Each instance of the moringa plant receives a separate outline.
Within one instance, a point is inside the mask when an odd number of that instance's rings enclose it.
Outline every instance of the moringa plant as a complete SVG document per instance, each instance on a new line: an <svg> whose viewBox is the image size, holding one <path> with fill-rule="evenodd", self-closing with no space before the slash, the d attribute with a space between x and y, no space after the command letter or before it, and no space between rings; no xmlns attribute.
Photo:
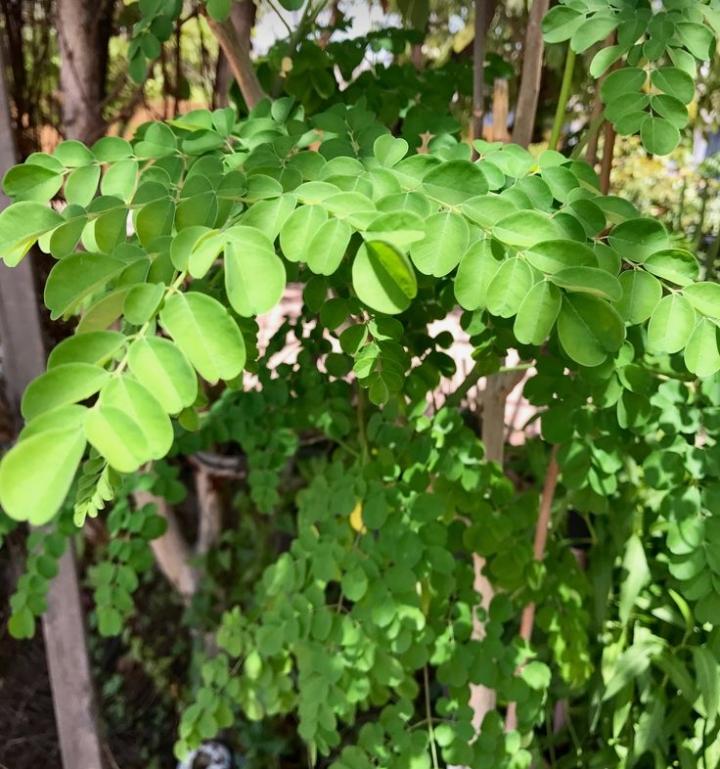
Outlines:
<svg viewBox="0 0 720 769"><path fill-rule="evenodd" d="M158 504L138 505L138 488L171 500L179 485L167 460L225 446L241 447L248 463L249 505L290 525L290 545L274 556L246 594L219 605L215 641L201 652L200 677L180 724L178 756L242 718L253 720L290 714L312 762L340 769L471 767L716 767L720 756L720 458L717 435L720 406L720 284L703 279L696 255L678 246L672 233L620 196L603 194L592 166L551 149L534 153L516 145L437 137L416 153L384 127L361 99L309 115L294 99L263 100L239 121L233 109L192 111L174 120L141 125L132 141L107 136L91 146L64 140L52 154L36 153L6 173L3 187L15 202L0 214L0 255L14 267L36 243L56 260L43 294L53 319L74 319L76 332L51 351L46 372L28 386L21 405L26 427L0 464L0 504L11 519L45 527L30 535L31 559L12 604L11 631L29 637L65 538L108 506L109 553L91 572L101 634L117 634L132 611L137 575L152 565L147 543L163 535L166 523ZM548 42L570 41L570 51L582 53L617 29L617 42L600 49L590 64L595 77L622 58L600 87L607 117L621 133L639 133L648 152L667 153L678 143L693 96L695 63L710 56L719 10L701 2L570 3L553 7L544 20ZM538 413L542 434L511 454L505 473L488 459L459 407L478 379L503 371L511 349L529 375L523 391ZM431 331L431 323L458 314L473 347L474 366L457 390L438 403L440 384L455 373L451 333ZM265 351L257 351L255 318L277 307L290 283L303 287L301 318L284 324ZM469 687L492 689L496 704L477 725ZM292 362L272 364L290 334L300 348ZM488 579L495 594L486 610L479 606L476 577ZM321 449L308 453L302 441L311 433L322 437ZM298 482L282 479L289 462Z"/></svg>

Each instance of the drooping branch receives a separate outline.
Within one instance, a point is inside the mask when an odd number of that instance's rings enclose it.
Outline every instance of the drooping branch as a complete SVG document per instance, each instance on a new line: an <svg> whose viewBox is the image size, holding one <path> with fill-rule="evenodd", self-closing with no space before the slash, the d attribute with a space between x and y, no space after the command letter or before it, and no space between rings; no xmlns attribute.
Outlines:
<svg viewBox="0 0 720 769"><path fill-rule="evenodd" d="M544 45L541 24L543 17L548 12L549 0L534 0L530 11L523 52L523 65L515 115L514 127L512 137L514 142L527 148L531 141L535 122L541 78Z"/></svg>
<svg viewBox="0 0 720 769"><path fill-rule="evenodd" d="M249 0L244 0L234 4L231 16L221 22L207 17L208 25L218 42L227 61L228 66L238 84L241 93L247 105L251 109L266 96L255 71L250 53L250 36L254 22L254 4Z"/></svg>
<svg viewBox="0 0 720 769"><path fill-rule="evenodd" d="M550 524L551 512L558 480L559 470L557 459L557 446L553 446L545 478L536 525L533 548L533 556L535 561L540 562L544 559ZM534 602L530 602L524 607L521 617L519 636L527 643L531 641L534 624L536 606ZM514 730L517 726L517 710L515 702L511 702L508 707L506 717L506 731Z"/></svg>

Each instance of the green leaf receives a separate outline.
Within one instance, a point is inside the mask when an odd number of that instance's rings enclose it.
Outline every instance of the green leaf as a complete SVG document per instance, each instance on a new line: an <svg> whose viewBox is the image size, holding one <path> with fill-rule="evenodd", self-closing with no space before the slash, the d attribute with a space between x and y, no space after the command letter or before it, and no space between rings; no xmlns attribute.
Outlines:
<svg viewBox="0 0 720 769"><path fill-rule="evenodd" d="M562 239L565 234L561 226L548 215L537 211L518 211L498 221L493 228L493 236L505 244L522 248L529 248L543 241Z"/></svg>
<svg viewBox="0 0 720 769"><path fill-rule="evenodd" d="M230 13L230 11L232 0L207 0L207 10L210 17L215 20L221 22L227 19Z"/></svg>
<svg viewBox="0 0 720 769"><path fill-rule="evenodd" d="M344 257L352 236L352 231L350 227L344 220L332 219L321 225L308 245L305 260L308 266L314 273L328 276L333 274L339 267Z"/></svg>
<svg viewBox="0 0 720 769"><path fill-rule="evenodd" d="M681 21L675 25L676 32L685 47L695 58L701 61L705 61L710 59L714 38L712 31L703 24Z"/></svg>
<svg viewBox="0 0 720 769"><path fill-rule="evenodd" d="M454 288L455 296L460 306L467 310L475 310L486 306L488 286L502 263L493 256L490 239L474 242L461 259L454 282Z"/></svg>
<svg viewBox="0 0 720 769"><path fill-rule="evenodd" d="M441 212L430 217L426 223L426 236L420 241L413 243L410 250L410 257L419 271L425 274L441 277L452 271L458 264L468 245L469 237L469 229L464 217L451 212Z"/></svg>
<svg viewBox="0 0 720 769"><path fill-rule="evenodd" d="M381 241L372 241L362 244L359 248L352 266L352 281L354 290L361 301L376 311L388 314L396 314L406 310L417 293L417 280L411 264L407 257L389 244Z"/></svg>
<svg viewBox="0 0 720 769"><path fill-rule="evenodd" d="M627 649L619 656L612 669L603 696L603 701L610 699L632 682L636 678L648 669L652 661L654 649L645 644L635 644Z"/></svg>
<svg viewBox="0 0 720 769"><path fill-rule="evenodd" d="M549 336L561 308L561 292L553 285L547 281L541 281L533 286L520 305L513 327L516 339L523 344L541 345Z"/></svg>
<svg viewBox="0 0 720 769"><path fill-rule="evenodd" d="M138 178L139 165L137 161L133 159L126 159L113 164L105 173L101 182L101 192L103 195L116 197L128 204L132 199L136 190Z"/></svg>
<svg viewBox="0 0 720 769"><path fill-rule="evenodd" d="M66 498L85 449L86 442L82 430L74 427L70 429L60 429L37 433L18 443L5 455L0 465L0 504L8 516L16 520L25 520L34 525L43 525L53 518Z"/></svg>
<svg viewBox="0 0 720 769"><path fill-rule="evenodd" d="M671 122L664 118L648 116L642 121L640 132L642 141L644 146L649 152L659 155L665 155L670 153L678 144L680 140L680 134L678 130Z"/></svg>
<svg viewBox="0 0 720 769"><path fill-rule="evenodd" d="M48 201L56 195L62 185L63 179L62 173L40 165L27 163L15 166L9 169L3 178L2 185L5 192L9 197L25 200L36 201L42 203Z"/></svg>
<svg viewBox="0 0 720 769"><path fill-rule="evenodd" d="M89 295L102 289L114 277L120 274L127 266L126 261L102 254L80 252L66 257L53 266L45 285L44 300L46 305L51 311L51 318L55 319L74 309L80 301Z"/></svg>
<svg viewBox="0 0 720 769"><path fill-rule="evenodd" d="M432 169L423 179L423 186L429 195L442 203L449 205L457 205L475 196L482 195L488 192L488 184L485 176L478 166L468 161L456 160L443 163Z"/></svg>
<svg viewBox="0 0 720 769"><path fill-rule="evenodd" d="M166 286L161 283L144 283L133 286L126 296L123 307L123 313L127 321L134 325L141 326L153 317L159 306L165 293Z"/></svg>
<svg viewBox="0 0 720 769"><path fill-rule="evenodd" d="M405 139L393 137L390 133L379 136L375 141L373 147L373 154L383 166L392 168L406 156L409 146Z"/></svg>
<svg viewBox="0 0 720 769"><path fill-rule="evenodd" d="M186 253L191 240L195 239L194 245L192 245L188 259L188 270L193 278L203 278L210 269L220 253L225 247L227 240L226 231L210 230L201 235L199 228L191 227L192 235L185 236L187 240L183 237L183 233L177 236L176 240L183 238L181 246L174 250L175 258L181 261Z"/></svg>
<svg viewBox="0 0 720 769"><path fill-rule="evenodd" d="M26 423L19 435L18 442L34 435L50 431L61 430L83 429L85 419L88 412L87 407L74 404L70 404L57 407L43 413Z"/></svg>
<svg viewBox="0 0 720 769"><path fill-rule="evenodd" d="M132 155L132 145L127 141L119 137L112 136L108 136L100 139L93 145L92 152L97 160L102 163L113 163L124 159Z"/></svg>
<svg viewBox="0 0 720 769"><path fill-rule="evenodd" d="M571 39L571 47L577 53L582 53L595 44L603 40L612 32L616 29L619 23L619 15L608 15L594 14L579 26L575 31Z"/></svg>
<svg viewBox="0 0 720 769"><path fill-rule="evenodd" d="M86 363L66 363L55 367L38 377L29 384L22 398L21 413L26 420L30 420L42 413L58 406L80 402L90 397L99 391L109 378L109 373L99 366Z"/></svg>
<svg viewBox="0 0 720 769"><path fill-rule="evenodd" d="M78 168L71 172L65 183L65 198L68 204L73 205L88 206L95 196L100 176L100 167L94 164Z"/></svg>
<svg viewBox="0 0 720 769"><path fill-rule="evenodd" d="M604 298L614 302L620 300L622 296L622 288L619 282L615 277L604 270L594 267L569 267L558 271L550 276L550 280L558 286L570 292L581 292Z"/></svg>
<svg viewBox="0 0 720 769"><path fill-rule="evenodd" d="M145 205L136 212L135 221L135 228L142 247L150 248L154 240L162 236L170 235L175 214L175 203L169 199L161 198Z"/></svg>
<svg viewBox="0 0 720 769"><path fill-rule="evenodd" d="M158 159L172 155L176 152L176 137L170 128L165 124L158 122L149 124L143 135L143 139L135 144L135 153L139 159Z"/></svg>
<svg viewBox="0 0 720 769"><path fill-rule="evenodd" d="M225 289L231 305L238 314L245 316L257 315L269 311L279 302L285 288L286 280L285 268L280 258L276 255L271 240L261 232L253 228L242 226L236 226L227 231L227 243L225 249Z"/></svg>
<svg viewBox="0 0 720 769"><path fill-rule="evenodd" d="M508 215L508 209L514 206L506 199L494 194L488 194L475 197L468 200L461 205L462 213L473 222L478 224L485 229L490 229L497 222Z"/></svg>
<svg viewBox="0 0 720 769"><path fill-rule="evenodd" d="M24 639L30 639L34 636L36 627L35 616L28 606L24 606L13 611L8 621L7 627L10 635L14 638L19 640Z"/></svg>
<svg viewBox="0 0 720 769"><path fill-rule="evenodd" d="M650 254L660 251L669 249L671 245L667 232L663 224L655 219L647 218L636 218L621 223L613 229L608 238L610 246L616 250L624 260L642 263Z"/></svg>
<svg viewBox="0 0 720 769"><path fill-rule="evenodd" d="M507 318L516 314L521 304L532 288L534 279L532 270L524 259L517 257L513 257L503 262L498 270L489 283L487 290L487 308L494 315Z"/></svg>
<svg viewBox="0 0 720 769"><path fill-rule="evenodd" d="M244 368L246 357L245 343L237 324L218 301L204 294L193 292L174 294L167 299L160 315L160 322L195 368L206 381L214 383L221 379L229 380L237 377Z"/></svg>
<svg viewBox="0 0 720 769"><path fill-rule="evenodd" d="M633 535L626 541L623 565L624 575L620 586L619 617L622 624L627 624L632 610L642 590L651 581L651 576L642 542L637 535Z"/></svg>
<svg viewBox="0 0 720 769"><path fill-rule="evenodd" d="M303 262L308 260L306 254L309 244L319 230L328 220L328 213L322 206L307 204L296 209L285 222L280 232L280 246L287 259L293 262Z"/></svg>
<svg viewBox="0 0 720 769"><path fill-rule="evenodd" d="M53 156L67 168L75 168L85 166L91 164L95 159L92 153L82 142L75 140L66 140L60 142L55 149Z"/></svg>
<svg viewBox="0 0 720 769"><path fill-rule="evenodd" d="M718 670L718 664L711 650L703 646L695 646L692 650L697 682L697 688L701 695L705 716L709 719L714 719L720 709L720 676Z"/></svg>
<svg viewBox="0 0 720 769"><path fill-rule="evenodd" d="M119 472L128 473L135 472L141 465L150 460L151 455L146 438L139 424L121 409L107 405L98 404L91 410L85 422L85 435L90 443L107 461L110 466Z"/></svg>
<svg viewBox="0 0 720 769"><path fill-rule="evenodd" d="M130 287L124 286L100 298L84 313L79 322L76 329L76 334L83 334L95 331L106 329L121 316L125 297Z"/></svg>
<svg viewBox="0 0 720 769"><path fill-rule="evenodd" d="M627 67L613 71L606 77L601 86L601 97L607 105L619 97L624 96L631 92L639 92L643 87L646 81L647 76L645 72L641 69L633 67Z"/></svg>
<svg viewBox="0 0 720 769"><path fill-rule="evenodd" d="M568 240L553 240L538 242L525 252L526 258L533 267L545 273L555 273L566 268L577 267L597 267L597 260L592 250L587 246L576 241Z"/></svg>
<svg viewBox="0 0 720 769"><path fill-rule="evenodd" d="M687 343L684 353L685 364L690 372L701 378L711 377L720 369L720 354L717 337L718 331L716 324L705 318L700 318Z"/></svg>
<svg viewBox="0 0 720 769"><path fill-rule="evenodd" d="M77 334L63 340L50 353L47 364L48 370L67 363L88 363L102 366L115 356L124 345L126 338L124 334L116 331L97 331L84 334Z"/></svg>
<svg viewBox="0 0 720 769"><path fill-rule="evenodd" d="M586 18L585 14L564 5L557 5L550 9L544 16L542 22L542 29L545 42L550 44L563 42L569 39L580 25L583 24Z"/></svg>
<svg viewBox="0 0 720 769"><path fill-rule="evenodd" d="M590 73L594 79L598 79L606 72L608 68L618 60L625 52L622 46L616 45L602 47L594 56L590 64Z"/></svg>
<svg viewBox="0 0 720 769"><path fill-rule="evenodd" d="M674 97L679 100L684 104L688 104L694 99L695 89L693 80L687 73L680 69L675 67L662 67L651 71L651 84L660 91Z"/></svg>
<svg viewBox="0 0 720 769"><path fill-rule="evenodd" d="M682 349L686 344L694 328L696 319L695 312L691 304L684 296L677 294L670 294L662 299L657 305L650 319L648 330L648 347L652 352L675 353Z"/></svg>
<svg viewBox="0 0 720 769"><path fill-rule="evenodd" d="M662 296L662 287L659 281L652 275L638 269L631 269L621 273L619 280L623 293L621 300L617 303L616 308L623 319L631 324L637 324L642 323L650 317Z"/></svg>
<svg viewBox="0 0 720 769"><path fill-rule="evenodd" d="M686 107L681 101L672 96L663 94L657 95L651 97L651 104L653 111L669 121L674 126L678 129L683 129L687 124L689 120L689 115Z"/></svg>
<svg viewBox="0 0 720 769"><path fill-rule="evenodd" d="M177 346L168 340L158 337L138 338L128 349L128 364L131 372L142 385L155 395L160 403L169 414L176 414L195 403L198 391L197 377L190 363Z"/></svg>
<svg viewBox="0 0 720 769"><path fill-rule="evenodd" d="M684 286L694 282L697 278L699 273L699 267L696 257L687 250L674 248L652 253L643 263L643 267L649 272L661 278L677 285Z"/></svg>
<svg viewBox="0 0 720 769"><path fill-rule="evenodd" d="M615 310L603 300L590 295L564 295L557 324L559 340L569 357L581 365L589 367L598 366L621 347L625 337L625 330L622 320Z"/></svg>
<svg viewBox="0 0 720 769"><path fill-rule="evenodd" d="M162 458L169 452L173 439L173 428L167 413L153 394L141 384L130 376L124 375L112 379L102 390L99 400L100 411L108 407L117 409L129 417L140 427L147 445L147 456L142 460Z"/></svg>
<svg viewBox="0 0 720 769"><path fill-rule="evenodd" d="M295 196L286 194L272 200L264 200L251 206L241 220L242 225L256 229L272 241L277 237L284 225L295 209L297 201Z"/></svg>
<svg viewBox="0 0 720 769"><path fill-rule="evenodd" d="M28 201L22 201L14 204L4 209L0 214L0 256L9 267L17 265L34 244L38 238L64 222L62 216L48 206L39 203Z"/></svg>
<svg viewBox="0 0 720 769"><path fill-rule="evenodd" d="M701 313L711 318L720 319L720 284L712 282L706 281L686 286L683 290L683 294L693 307Z"/></svg>

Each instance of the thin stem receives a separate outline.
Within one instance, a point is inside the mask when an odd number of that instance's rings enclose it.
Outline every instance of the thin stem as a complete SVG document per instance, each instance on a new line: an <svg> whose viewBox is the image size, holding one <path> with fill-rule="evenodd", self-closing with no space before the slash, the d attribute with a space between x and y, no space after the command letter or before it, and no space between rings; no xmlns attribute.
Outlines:
<svg viewBox="0 0 720 769"><path fill-rule="evenodd" d="M428 668L426 664L423 669L425 696L426 716L428 728L428 734L431 751L433 769L439 769L439 764L437 752L437 748L434 735L433 719L430 696L430 689Z"/></svg>
<svg viewBox="0 0 720 769"><path fill-rule="evenodd" d="M551 511L558 479L559 471L557 460L557 446L553 446L551 452L540 502L540 507L536 525L533 549L533 554L535 562L541 562L544 558L550 523ZM527 643L531 641L534 623L536 604L531 602L524 607L521 618L519 635ZM517 710L515 702L509 702L506 719L506 731L517 729Z"/></svg>
<svg viewBox="0 0 720 769"><path fill-rule="evenodd" d="M293 29L272 0L267 0L270 6L286 29L291 38L293 34Z"/></svg>
<svg viewBox="0 0 720 769"><path fill-rule="evenodd" d="M562 82L550 138L549 143L549 148L553 150L557 149L558 144L565 119L571 89L576 57L575 52L568 43L568 46Z"/></svg>
<svg viewBox="0 0 720 769"><path fill-rule="evenodd" d="M358 435L361 448L361 458L363 466L367 463L368 451L368 446L365 421L365 404L364 393L361 385L357 381L357 413Z"/></svg>

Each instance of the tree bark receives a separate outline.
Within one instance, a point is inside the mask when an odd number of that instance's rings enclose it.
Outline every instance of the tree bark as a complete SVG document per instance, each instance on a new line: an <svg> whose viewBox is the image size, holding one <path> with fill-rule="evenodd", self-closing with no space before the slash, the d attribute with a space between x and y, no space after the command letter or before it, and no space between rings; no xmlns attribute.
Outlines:
<svg viewBox="0 0 720 769"><path fill-rule="evenodd" d="M43 618L43 630L57 726L64 769L100 769L103 765L93 687L73 547L71 542L58 563L58 574L50 584L47 596L48 608ZM6 381L13 407L17 408L22 391L30 380L44 371L45 353L30 258L28 256L18 267L11 269L3 266L0 270L0 339L2 339ZM14 163L16 158L11 124L2 53L0 48L0 175ZM0 210L8 201L0 194Z"/></svg>
<svg viewBox="0 0 720 769"><path fill-rule="evenodd" d="M233 74L247 106L251 109L266 96L256 74L250 54L251 50L250 38L255 19L255 4L250 0L233 3L231 16L221 23L207 16L208 24L219 44L226 62L228 72L222 72L218 64L218 82L216 89L219 98L223 93L226 100L229 87L229 73ZM228 85L220 90L221 80Z"/></svg>
<svg viewBox="0 0 720 769"><path fill-rule="evenodd" d="M513 142L525 147L529 146L532 138L536 115L541 77L544 47L541 25L542 20L549 7L549 0L534 0L529 17L523 52L523 64L520 85L515 114L513 133Z"/></svg>
<svg viewBox="0 0 720 769"><path fill-rule="evenodd" d="M105 123L102 113L102 104L105 93L105 79L108 56L107 48L111 25L114 0L101 0L100 7L86 0L57 0L57 25L60 56L60 83L63 130L65 137L91 143L104 133Z"/></svg>

